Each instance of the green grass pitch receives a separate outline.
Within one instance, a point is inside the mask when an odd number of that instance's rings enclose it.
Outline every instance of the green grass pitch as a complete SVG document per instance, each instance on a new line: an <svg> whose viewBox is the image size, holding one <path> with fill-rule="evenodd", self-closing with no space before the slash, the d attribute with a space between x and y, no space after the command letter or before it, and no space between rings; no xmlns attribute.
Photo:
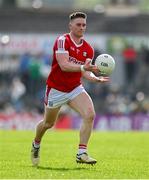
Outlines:
<svg viewBox="0 0 149 180"><path fill-rule="evenodd" d="M34 136L34 132L30 131L4 131L0 130L0 178L3 179L72 179L104 179L102 178L111 179L149 179L149 132L99 132L95 131L92 135L89 144L89 152L92 156L98 160L98 163L94 166L82 164L76 164L75 159L79 139L79 135L78 131L54 131L56 130L47 131L43 139L41 146L41 162L38 168L31 165L30 156L31 142Z"/></svg>

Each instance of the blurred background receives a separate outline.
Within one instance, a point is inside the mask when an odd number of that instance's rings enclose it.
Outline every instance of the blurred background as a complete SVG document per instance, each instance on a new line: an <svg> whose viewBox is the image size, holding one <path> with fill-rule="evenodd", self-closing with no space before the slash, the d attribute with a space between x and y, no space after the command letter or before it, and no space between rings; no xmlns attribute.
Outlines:
<svg viewBox="0 0 149 180"><path fill-rule="evenodd" d="M85 37L92 45L95 50L95 58L102 53L106 53L111 54L114 58L116 63L116 67L111 77L111 82L108 84L94 84L83 80L83 84L93 100L97 114L94 126L94 130L114 130L123 131L136 130L149 131L149 0L24 0L0 0L0 129L15 129L19 130L30 129L34 129L38 121L42 119L44 108L43 100L44 96L46 79L50 70L52 59L52 47L56 37L64 33L69 32L68 25L68 15L75 11L82 11L88 14L87 25L87 29ZM67 129L79 129L81 121L80 117L65 105L61 110L57 123L54 128Z"/></svg>

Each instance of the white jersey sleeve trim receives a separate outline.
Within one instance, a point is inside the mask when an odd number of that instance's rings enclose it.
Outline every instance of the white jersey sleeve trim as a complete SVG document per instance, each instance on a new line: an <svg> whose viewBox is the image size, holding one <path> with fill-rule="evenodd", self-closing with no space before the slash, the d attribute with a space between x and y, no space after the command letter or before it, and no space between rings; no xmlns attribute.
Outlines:
<svg viewBox="0 0 149 180"><path fill-rule="evenodd" d="M66 51L62 50L58 50L54 52L59 53L69 53L69 52L65 50Z"/></svg>
<svg viewBox="0 0 149 180"><path fill-rule="evenodd" d="M66 37L65 36L61 36L58 38L57 45L58 50L57 51L61 52L66 51L65 47L65 43Z"/></svg>

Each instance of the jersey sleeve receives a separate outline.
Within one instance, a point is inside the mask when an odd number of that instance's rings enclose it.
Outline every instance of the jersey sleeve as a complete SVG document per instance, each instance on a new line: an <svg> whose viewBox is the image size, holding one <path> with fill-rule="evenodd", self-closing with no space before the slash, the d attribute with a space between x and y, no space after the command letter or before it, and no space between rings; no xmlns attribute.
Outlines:
<svg viewBox="0 0 149 180"><path fill-rule="evenodd" d="M69 46L68 43L69 45L67 38L65 36L61 36L57 39L56 48L56 53L69 53L68 48L69 50Z"/></svg>
<svg viewBox="0 0 149 180"><path fill-rule="evenodd" d="M88 51L88 58L93 59L94 57L94 49L90 46L89 50Z"/></svg>

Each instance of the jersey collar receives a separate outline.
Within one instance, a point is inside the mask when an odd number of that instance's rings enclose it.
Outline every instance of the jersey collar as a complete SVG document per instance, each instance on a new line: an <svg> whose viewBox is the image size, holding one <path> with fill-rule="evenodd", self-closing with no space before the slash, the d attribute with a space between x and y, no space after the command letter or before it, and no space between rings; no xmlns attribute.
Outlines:
<svg viewBox="0 0 149 180"><path fill-rule="evenodd" d="M79 47L83 45L83 37L82 39L82 43L78 45L78 43L77 45L71 36L70 32L69 34L70 38L73 43L74 43L76 47Z"/></svg>

